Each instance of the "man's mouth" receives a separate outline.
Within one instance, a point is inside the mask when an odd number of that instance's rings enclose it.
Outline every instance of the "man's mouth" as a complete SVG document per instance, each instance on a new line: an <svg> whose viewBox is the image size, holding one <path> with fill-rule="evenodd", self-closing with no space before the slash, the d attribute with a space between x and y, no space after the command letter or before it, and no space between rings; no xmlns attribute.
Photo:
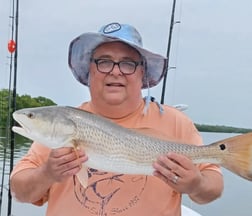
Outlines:
<svg viewBox="0 0 252 216"><path fill-rule="evenodd" d="M124 87L124 85L120 83L107 83L106 86L113 87Z"/></svg>

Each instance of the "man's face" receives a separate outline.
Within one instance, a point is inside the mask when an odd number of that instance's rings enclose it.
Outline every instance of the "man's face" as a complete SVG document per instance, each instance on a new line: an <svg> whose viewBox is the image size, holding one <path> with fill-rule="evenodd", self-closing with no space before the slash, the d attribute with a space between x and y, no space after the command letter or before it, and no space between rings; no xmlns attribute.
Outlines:
<svg viewBox="0 0 252 216"><path fill-rule="evenodd" d="M98 100L107 104L113 105L117 105L137 100L141 97L141 92L143 73L143 66L141 65L136 66L136 69L134 73L127 75L123 74L120 70L118 65L114 65L114 67L112 71L108 73L102 73L98 71L96 63L93 60L90 64L90 91L92 100ZM141 57L137 51L133 48L123 43L119 42L112 42L103 44L96 48L93 54L93 59L111 60L115 62L123 61L128 62L134 61L135 62L140 62L142 61Z"/></svg>

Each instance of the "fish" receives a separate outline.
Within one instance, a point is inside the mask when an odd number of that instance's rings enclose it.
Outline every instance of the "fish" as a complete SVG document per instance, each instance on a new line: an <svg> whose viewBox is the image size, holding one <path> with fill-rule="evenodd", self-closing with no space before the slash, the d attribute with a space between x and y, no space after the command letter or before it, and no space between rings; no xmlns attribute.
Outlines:
<svg viewBox="0 0 252 216"><path fill-rule="evenodd" d="M152 165L158 156L171 152L182 154L191 159L195 164L206 163L210 163L219 165L227 169L245 179L252 181L252 133L248 133L239 135L209 144L201 146L183 143L172 140L168 140L163 137L157 137L152 134L148 134L144 129L129 129L121 126L104 117L77 108L65 106L59 106L51 106L21 109L14 112L13 117L19 125L11 128L14 132L46 146L50 148L71 147L75 149L82 148L88 156L88 160L83 165L77 176L79 180L85 188L88 184L88 179L87 168L116 173L130 174L153 175L154 169Z"/></svg>

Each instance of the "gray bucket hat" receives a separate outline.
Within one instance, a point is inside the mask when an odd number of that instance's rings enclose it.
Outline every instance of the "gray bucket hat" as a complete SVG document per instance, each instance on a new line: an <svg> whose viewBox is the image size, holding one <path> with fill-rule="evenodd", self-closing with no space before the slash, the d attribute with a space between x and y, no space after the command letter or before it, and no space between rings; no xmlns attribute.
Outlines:
<svg viewBox="0 0 252 216"><path fill-rule="evenodd" d="M117 41L125 43L134 48L141 54L144 60L145 70L142 89L155 86L159 83L162 78L167 71L167 58L160 55L147 50L142 47L142 40L140 35L134 27L127 24L111 23L104 26L100 29L98 33L85 33L76 38L70 43L69 50L68 63L76 79L81 83L87 86L89 79L89 68L91 56L94 49L101 44L104 43Z"/></svg>

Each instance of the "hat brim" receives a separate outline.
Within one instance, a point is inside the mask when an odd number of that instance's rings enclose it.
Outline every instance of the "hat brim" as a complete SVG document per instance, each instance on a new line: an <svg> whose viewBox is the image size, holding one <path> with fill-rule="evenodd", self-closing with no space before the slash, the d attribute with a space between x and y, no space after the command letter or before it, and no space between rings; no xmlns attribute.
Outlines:
<svg viewBox="0 0 252 216"><path fill-rule="evenodd" d="M162 78L167 71L167 58L164 57L158 54L156 54L134 44L129 41L114 37L109 36L99 33L84 33L75 39L71 42L69 48L68 63L76 79L81 83L87 86L89 78L89 68L91 56L94 49L101 44L109 42L113 42L117 41L125 43L131 46L137 50L141 54L145 60L145 72L143 80L143 84L142 89L155 86L159 83Z"/></svg>

